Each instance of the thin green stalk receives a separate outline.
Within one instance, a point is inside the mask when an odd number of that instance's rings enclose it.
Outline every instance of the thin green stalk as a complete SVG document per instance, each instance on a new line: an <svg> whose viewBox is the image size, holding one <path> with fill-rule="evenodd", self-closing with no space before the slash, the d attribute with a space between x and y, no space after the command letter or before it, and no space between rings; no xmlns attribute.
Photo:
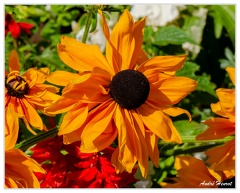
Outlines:
<svg viewBox="0 0 240 193"><path fill-rule="evenodd" d="M213 147L217 146L222 145L235 137L231 136L222 139L208 140L197 140L196 141L195 136L182 136L182 142L185 143L186 146L180 146L179 148L173 149L171 145L172 143L165 142L162 140L159 142L159 146L162 147L166 146L166 145L170 144L169 149L167 148L166 150L166 148L161 151L161 157L168 157L174 155L185 154L189 154L198 152L202 152L207 150Z"/></svg>
<svg viewBox="0 0 240 193"><path fill-rule="evenodd" d="M88 35L91 24L92 18L92 14L93 13L89 12L86 24L83 37L82 40L83 43L87 43L86 42Z"/></svg>
<svg viewBox="0 0 240 193"><path fill-rule="evenodd" d="M217 142L221 142L225 143L225 142L229 141L234 138L233 136L229 136L221 139L207 140L197 140L196 141L195 136L181 136L183 143L202 143Z"/></svg>
<svg viewBox="0 0 240 193"><path fill-rule="evenodd" d="M58 129L59 128L55 128L53 129L52 129L48 131L42 133L32 137L18 144L16 144L14 148L18 149L22 149L20 150L25 151L30 147L36 144L37 143L42 141L51 137L55 137L57 135Z"/></svg>

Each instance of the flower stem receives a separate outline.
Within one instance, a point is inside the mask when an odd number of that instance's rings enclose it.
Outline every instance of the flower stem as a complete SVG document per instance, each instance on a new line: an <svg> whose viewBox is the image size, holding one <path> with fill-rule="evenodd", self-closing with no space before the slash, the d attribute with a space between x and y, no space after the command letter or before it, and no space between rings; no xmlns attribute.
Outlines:
<svg viewBox="0 0 240 193"><path fill-rule="evenodd" d="M56 136L58 132L58 128L55 128L50 130L46 132L44 132L42 133L32 137L24 141L17 144L16 144L14 148L19 149L23 151L25 151L30 147L36 144L37 143L42 141L51 137L55 137Z"/></svg>
<svg viewBox="0 0 240 193"><path fill-rule="evenodd" d="M92 17L92 12L89 12L86 24L83 37L82 40L83 43L87 43L86 42L89 31L90 25L91 25Z"/></svg>
<svg viewBox="0 0 240 193"><path fill-rule="evenodd" d="M163 151L161 151L161 157L168 157L174 155L186 154L190 154L198 152L202 152L207 150L216 146L222 145L227 142L234 138L233 136L226 137L222 139L208 140L197 140L196 141L195 136L182 136L182 140L186 145L185 147L181 146L175 149L172 148L166 149ZM159 143L160 147L170 143L164 142L162 139Z"/></svg>

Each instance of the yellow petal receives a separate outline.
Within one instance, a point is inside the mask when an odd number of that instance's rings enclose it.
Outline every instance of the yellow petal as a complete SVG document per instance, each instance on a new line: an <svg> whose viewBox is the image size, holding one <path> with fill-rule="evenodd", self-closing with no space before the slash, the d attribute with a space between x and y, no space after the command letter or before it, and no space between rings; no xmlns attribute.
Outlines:
<svg viewBox="0 0 240 193"><path fill-rule="evenodd" d="M48 76L46 80L51 83L57 85L61 86L65 86L70 82L74 80L79 78L79 74L69 72L65 71L63 71L57 70L59 71L55 71Z"/></svg>
<svg viewBox="0 0 240 193"><path fill-rule="evenodd" d="M196 139L199 140L204 140L219 139L223 138L227 136L230 136L235 134L235 124L228 120L229 119L221 118L212 118L202 122L205 124L209 126L209 127L207 130L200 134L196 136Z"/></svg>
<svg viewBox="0 0 240 193"><path fill-rule="evenodd" d="M175 127L173 125L171 119L164 114L164 113L159 110L154 109L149 106L145 104L142 105L142 106L138 108L138 111L142 118L143 122L146 127L160 138L167 142L171 142L182 143L181 138Z"/></svg>
<svg viewBox="0 0 240 193"><path fill-rule="evenodd" d="M235 67L227 67L226 70L228 73L230 77L230 78L234 85L235 85Z"/></svg>
<svg viewBox="0 0 240 193"><path fill-rule="evenodd" d="M59 43L57 47L58 49L58 54L62 61L67 65L73 69L79 71L79 72L90 71L95 67L100 67L108 71L113 69L112 68L108 63L106 59L101 52L98 46L94 45L88 45L78 41L76 39L65 36L61 36L61 43Z"/></svg>
<svg viewBox="0 0 240 193"><path fill-rule="evenodd" d="M11 50L9 57L8 63L10 72L15 71L20 71L20 63L18 55L16 51L17 50Z"/></svg>

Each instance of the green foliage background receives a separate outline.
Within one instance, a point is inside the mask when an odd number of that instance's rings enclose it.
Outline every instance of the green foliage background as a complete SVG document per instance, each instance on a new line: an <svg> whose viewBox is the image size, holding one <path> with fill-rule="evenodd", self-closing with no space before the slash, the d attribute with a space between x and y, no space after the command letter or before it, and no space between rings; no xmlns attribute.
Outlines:
<svg viewBox="0 0 240 193"><path fill-rule="evenodd" d="M174 156L181 154L191 154L196 152L200 152L210 147L208 142L199 143L194 140L194 137L206 129L205 125L201 124L202 121L214 116L209 105L218 101L215 91L218 88L234 88L225 69L228 66L235 66L235 5L187 5L185 9L181 10L178 18L164 26L154 28L150 26L145 26L143 47L150 58L159 55L167 55L188 54L187 60L184 66L176 75L189 77L198 81L198 85L197 89L180 102L177 106L188 110L192 116L193 120L190 124L185 115L172 118L173 122L183 139L184 143L180 145L163 143L160 141L159 145L161 160L159 164L159 168L154 168L155 174L151 176L153 183L153 187L159 187L158 183L169 177L176 175L176 171L173 166L174 164ZM114 17L118 17L125 8L131 9L131 5L107 5L103 6L85 5L51 5L51 10L47 10L45 5L5 5L5 12L13 15L14 20L34 24L31 35L23 34L18 39L14 39L9 32L5 38L5 65L7 68L9 52L14 48L18 51L20 58L22 72L32 67L49 67L51 71L59 70L74 71L61 61L58 55L56 46L62 35L70 36L75 38L78 31L85 26L89 12L92 14L90 33L95 31L97 23L97 9L101 8L104 12L107 18L111 19L113 13ZM23 123L21 124L19 142L24 141L33 135L27 131ZM198 48L200 52L194 52L184 49L182 45L187 42ZM77 21L78 30L73 30L71 26L71 21ZM60 123L61 115L54 117L56 123ZM48 119L42 115L44 122L48 125ZM205 12L201 15L197 14L204 8ZM198 33L191 29L196 28Z"/></svg>

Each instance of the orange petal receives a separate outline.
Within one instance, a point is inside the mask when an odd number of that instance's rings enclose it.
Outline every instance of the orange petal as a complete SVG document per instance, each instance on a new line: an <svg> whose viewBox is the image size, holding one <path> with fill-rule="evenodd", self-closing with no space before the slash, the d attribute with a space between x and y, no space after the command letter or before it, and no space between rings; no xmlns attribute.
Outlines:
<svg viewBox="0 0 240 193"><path fill-rule="evenodd" d="M138 152L137 153L136 155L139 167L143 177L146 177L148 172L148 157L149 153L148 150L148 146L151 146L145 138L145 129L142 121L139 115L133 110L128 112L131 118L130 124L132 121L132 129L130 133L128 128L128 139L133 147L134 148L138 149L134 151ZM125 108L125 112L127 111ZM135 144L134 142L135 140Z"/></svg>
<svg viewBox="0 0 240 193"><path fill-rule="evenodd" d="M22 99L21 101L21 105L25 114L27 121L34 127L38 129L43 130L44 127L43 124L42 120L36 110L27 100L28 99Z"/></svg>
<svg viewBox="0 0 240 193"><path fill-rule="evenodd" d="M132 54L132 57L131 62L129 67L130 69L134 69L137 63L143 60L147 60L148 59L144 57L146 56L145 54L141 47L142 47L143 39L143 33L145 25L146 19L147 18L142 18L141 20L134 23L133 26L132 31L135 43L135 48Z"/></svg>
<svg viewBox="0 0 240 193"><path fill-rule="evenodd" d="M142 118L143 122L146 127L160 138L167 142L171 142L182 143L181 138L175 127L173 125L171 119L164 114L164 113L159 110L154 109L147 105L148 104L143 104L142 106L138 108L138 111Z"/></svg>
<svg viewBox="0 0 240 193"><path fill-rule="evenodd" d="M44 110L48 113L57 114L58 114L66 112L72 109L75 105L75 104L79 102L78 100L71 99L61 96L54 104Z"/></svg>
<svg viewBox="0 0 240 193"><path fill-rule="evenodd" d="M148 56L146 52L142 49L141 50L139 56L136 63L138 64L136 65L140 65L147 60L148 60Z"/></svg>
<svg viewBox="0 0 240 193"><path fill-rule="evenodd" d="M35 131L34 132L30 126L25 114L25 109L24 109L22 100L27 100L23 98L21 99L14 97L10 97L10 99L8 105L11 105L14 109L14 110L20 117L21 118L22 118L27 128L32 134L37 135L37 133Z"/></svg>
<svg viewBox="0 0 240 193"><path fill-rule="evenodd" d="M145 137L146 142L148 150L149 157L150 157L152 161L156 168L157 167L159 166L159 158L160 154L159 156L158 142L158 138L154 133L150 132L146 132Z"/></svg>
<svg viewBox="0 0 240 193"><path fill-rule="evenodd" d="M12 149L5 152L5 176L9 177L15 180L17 183L26 188L40 188L40 185L38 180L34 174L33 172L38 172L45 173L45 170L39 166L39 164L34 160L25 155L23 152L17 149Z"/></svg>
<svg viewBox="0 0 240 193"><path fill-rule="evenodd" d="M142 125L138 125L139 123L141 124L139 118L135 114L136 120L132 117L132 113L136 114L135 113L134 111L130 111L126 109L122 109L122 108L118 106L120 113L121 111L121 116L124 121L124 124L120 123L116 123L118 131L119 131L119 136L118 145L123 148L118 149L121 153L120 154L119 161L127 171L131 172L137 160L138 162L143 175L146 176L147 172L148 162L148 156L147 149L144 137L143 136L142 130L144 131L144 127L142 123ZM126 142L125 144L121 144L121 133L125 133L126 131ZM141 151L145 150L144 153ZM142 129L141 129L138 127L142 127ZM131 155L128 153L131 152ZM141 136L141 141L140 139Z"/></svg>
<svg viewBox="0 0 240 193"><path fill-rule="evenodd" d="M28 84L30 88L31 88L36 84L38 77L37 71L32 68L28 69L22 76L25 76L27 79ZM31 93L31 89L30 90Z"/></svg>
<svg viewBox="0 0 240 193"><path fill-rule="evenodd" d="M175 164L174 165L175 167L178 171L178 175L181 180L189 184L191 184L191 187L199 188L203 187L207 187L205 186L200 184L204 181L209 182L215 182L216 180L210 173L207 168L204 162L203 161L191 156L176 156ZM217 187L218 186L214 183L213 187ZM197 173L198 175L195 174Z"/></svg>
<svg viewBox="0 0 240 193"><path fill-rule="evenodd" d="M79 72L90 71L95 67L99 67L108 71L111 71L112 69L108 62L101 52L98 46L94 45L88 45L78 41L76 39L65 36L61 36L61 43L57 45L58 50L58 54L62 61L67 65L73 69L79 71Z"/></svg>
<svg viewBox="0 0 240 193"><path fill-rule="evenodd" d="M9 62L9 68L10 72L15 71L20 71L20 63L18 53L17 54L16 50L11 50L9 57L8 64Z"/></svg>
<svg viewBox="0 0 240 193"><path fill-rule="evenodd" d="M112 102L112 100L108 100L97 107L90 112L86 121L87 123L88 124L84 125L84 129L82 133L81 138L82 142L80 148L82 152L86 152L86 149L91 149L88 147L92 147L92 145L93 141L100 137L101 137L101 135L107 128L111 122L112 120L113 114L115 110L116 106L115 102ZM95 149L99 149L97 146ZM96 145L98 144L93 144Z"/></svg>
<svg viewBox="0 0 240 193"><path fill-rule="evenodd" d="M208 157L207 161L206 162L211 164L216 163L215 170L215 171L234 170L235 170L235 138L223 145L212 148L206 151L205 153Z"/></svg>
<svg viewBox="0 0 240 193"><path fill-rule="evenodd" d="M74 80L79 78L80 77L79 74L69 72L65 71L63 71L57 70L59 71L55 71L48 76L46 80L51 83L57 85L61 86L65 86L70 82Z"/></svg>
<svg viewBox="0 0 240 193"><path fill-rule="evenodd" d="M89 143L87 145L83 144L86 142L82 141L82 145L85 153L86 152L98 152L104 149L113 143L117 136L117 129L116 129L114 124L111 122L103 132L103 133L100 134L99 137L98 137L92 141L88 140L87 142Z"/></svg>
<svg viewBox="0 0 240 193"><path fill-rule="evenodd" d="M230 78L234 85L235 85L235 67L227 67L226 70L228 73L230 77Z"/></svg>
<svg viewBox="0 0 240 193"><path fill-rule="evenodd" d="M231 89L228 89L220 88L216 90L216 92L218 96L220 105L223 112L219 112L218 109L215 108L214 104L211 106L214 113L219 114L230 119L231 121L235 122L235 90ZM226 115L223 115L224 114Z"/></svg>
<svg viewBox="0 0 240 193"><path fill-rule="evenodd" d="M206 140L217 139L221 139L227 136L230 136L235 134L235 123L233 123L227 119L223 118L212 118L202 122L205 124L209 126L209 127L207 130L200 134L196 136L196 139L199 140Z"/></svg>
<svg viewBox="0 0 240 193"><path fill-rule="evenodd" d="M131 15L128 10L125 10L123 14L120 16L119 20L115 26L114 27L112 31L110 39L112 44L117 51L119 55L115 56L116 62L119 67L120 71L121 70L129 69L131 63L132 56L134 55L134 51L136 48L136 54L140 52L141 46L142 45L137 45L140 46L138 49L135 45L135 40L133 36L132 30L133 26L133 19ZM135 61L132 61L135 64L138 55L135 55ZM138 35L137 31L135 35Z"/></svg>
<svg viewBox="0 0 240 193"><path fill-rule="evenodd" d="M17 141L18 137L19 125L19 117L12 107L13 106L10 106L5 108L5 150L12 149L15 145Z"/></svg>
<svg viewBox="0 0 240 193"><path fill-rule="evenodd" d="M167 102L168 102L168 99L172 105L177 103L185 97L191 92L195 90L197 86L197 82L196 81L189 78L183 77L173 77L167 79L160 84L158 86L159 95L158 96L160 95L159 99L161 102L162 98L161 97ZM151 94L151 89L150 92ZM155 86L157 86L156 84ZM156 100L155 102L157 102Z"/></svg>
<svg viewBox="0 0 240 193"><path fill-rule="evenodd" d="M89 78L88 79L83 81L79 79L75 80L72 84L69 84L69 88L64 90L63 92L65 97L80 100L84 102L97 102L106 101L110 96L107 90L109 87L111 76L108 72L100 68L94 68Z"/></svg>
<svg viewBox="0 0 240 193"><path fill-rule="evenodd" d="M117 174L123 172L124 170L124 168L122 164L120 163L119 158L119 152L120 154L119 149L119 145L114 151L111 158L111 161L115 168Z"/></svg>
<svg viewBox="0 0 240 193"><path fill-rule="evenodd" d="M171 108L162 109L163 112L169 115L174 117L177 116L181 115L182 114L186 114L188 117L190 122L192 119L191 115L187 110L181 109L183 108L173 107L169 107Z"/></svg>
<svg viewBox="0 0 240 193"><path fill-rule="evenodd" d="M78 129L85 121L87 117L88 113L88 108L87 104L84 104L80 103L78 104L65 114L63 120L59 129L58 135L61 135L73 132L73 131Z"/></svg>
<svg viewBox="0 0 240 193"><path fill-rule="evenodd" d="M110 39L110 34L109 29L107 24L106 19L104 15L101 10L98 10L99 13L102 17L103 22L102 26L104 34L107 40L106 45L106 57L110 65L111 67L112 65L112 71L108 71L113 75L120 71L119 66L117 62L119 57L120 57L119 54L116 49L112 43Z"/></svg>
<svg viewBox="0 0 240 193"><path fill-rule="evenodd" d="M144 73L144 71L150 70L154 69L154 70L163 72L167 74L174 75L176 71L182 68L185 61L187 55L182 55L180 56L157 56L148 60L141 64L139 68L137 69L141 72Z"/></svg>

